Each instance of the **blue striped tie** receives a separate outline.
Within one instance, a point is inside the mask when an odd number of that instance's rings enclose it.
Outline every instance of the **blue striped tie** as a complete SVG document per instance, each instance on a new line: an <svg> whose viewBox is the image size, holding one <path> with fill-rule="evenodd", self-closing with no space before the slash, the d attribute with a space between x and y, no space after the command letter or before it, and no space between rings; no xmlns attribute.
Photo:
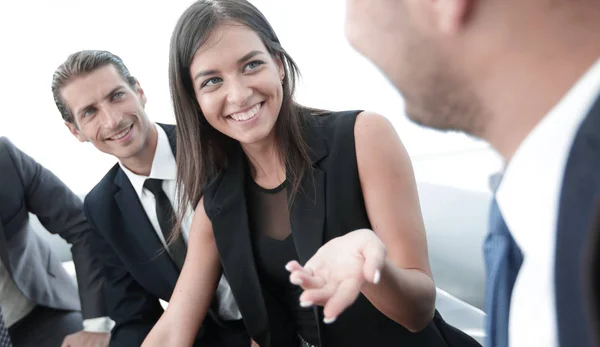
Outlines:
<svg viewBox="0 0 600 347"><path fill-rule="evenodd" d="M5 325L2 313L2 310L0 306L0 347L12 347L12 345L8 331L7 327Z"/></svg>
<svg viewBox="0 0 600 347"><path fill-rule="evenodd" d="M490 209L489 224L489 231L484 243L484 254L486 270L486 287L485 310L487 314L485 347L509 347L508 337L509 314L511 295L523 258L522 253L512 236L502 216L495 199L493 199Z"/></svg>

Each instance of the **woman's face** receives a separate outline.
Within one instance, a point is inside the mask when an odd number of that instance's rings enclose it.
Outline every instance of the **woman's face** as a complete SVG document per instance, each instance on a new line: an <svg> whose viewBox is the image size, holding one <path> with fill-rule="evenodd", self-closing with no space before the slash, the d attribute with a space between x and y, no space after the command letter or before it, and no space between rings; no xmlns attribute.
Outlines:
<svg viewBox="0 0 600 347"><path fill-rule="evenodd" d="M272 139L274 127L280 111L283 95L282 81L285 73L280 58L271 56L257 34L246 26L233 22L220 24L194 55L190 69L196 97L202 111L209 124L222 133L244 144L254 144Z"/></svg>

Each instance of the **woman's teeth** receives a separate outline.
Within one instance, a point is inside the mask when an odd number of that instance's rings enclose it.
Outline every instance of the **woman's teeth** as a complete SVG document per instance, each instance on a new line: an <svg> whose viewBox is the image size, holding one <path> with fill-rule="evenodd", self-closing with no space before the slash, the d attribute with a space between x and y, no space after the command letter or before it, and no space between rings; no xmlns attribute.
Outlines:
<svg viewBox="0 0 600 347"><path fill-rule="evenodd" d="M261 102L255 105L255 106L248 110L244 112L235 113L230 115L230 119L231 118L237 121L245 121L252 118L253 117L257 114L261 106Z"/></svg>

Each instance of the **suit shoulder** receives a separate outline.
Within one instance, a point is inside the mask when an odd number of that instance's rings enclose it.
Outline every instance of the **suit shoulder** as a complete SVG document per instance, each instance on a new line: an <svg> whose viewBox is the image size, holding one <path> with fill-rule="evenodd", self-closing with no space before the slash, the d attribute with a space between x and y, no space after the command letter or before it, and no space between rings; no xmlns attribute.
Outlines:
<svg viewBox="0 0 600 347"><path fill-rule="evenodd" d="M3 148L8 147L12 147L14 146L10 140L6 137L4 136L0 136L0 147Z"/></svg>
<svg viewBox="0 0 600 347"><path fill-rule="evenodd" d="M13 145L7 137L2 136L1 138L0 136L0 157L3 159L9 155L10 154L10 150L13 146Z"/></svg>
<svg viewBox="0 0 600 347"><path fill-rule="evenodd" d="M320 115L312 116L315 120L319 127L323 130L335 131L338 127L346 125L353 125L356 120L357 116L364 111L360 110L351 110L345 111L330 112Z"/></svg>
<svg viewBox="0 0 600 347"><path fill-rule="evenodd" d="M156 124L163 128L166 131L174 131L176 127L174 124L161 123L157 122Z"/></svg>
<svg viewBox="0 0 600 347"><path fill-rule="evenodd" d="M357 117L357 116L364 111L358 110L348 111L332 112L315 116L311 116L310 121L315 132L330 148L336 144L343 145L348 145L348 141L354 141L354 129Z"/></svg>
<svg viewBox="0 0 600 347"><path fill-rule="evenodd" d="M92 204L101 203L107 199L112 199L112 197L116 188L114 181L116 176L120 170L119 164L115 164L107 173L90 191L85 198L84 204L87 205Z"/></svg>
<svg viewBox="0 0 600 347"><path fill-rule="evenodd" d="M11 167L18 171L19 171L19 165L24 161L34 161L22 151L13 143L6 137L2 136L0 139L0 167L6 168Z"/></svg>
<svg viewBox="0 0 600 347"><path fill-rule="evenodd" d="M0 136L0 151L3 153L7 152L5 153L11 154L16 148L16 147L8 138L4 136Z"/></svg>
<svg viewBox="0 0 600 347"><path fill-rule="evenodd" d="M5 137L0 137L0 176L4 182L21 182L21 175L19 174L17 166L15 162L15 147L9 139Z"/></svg>

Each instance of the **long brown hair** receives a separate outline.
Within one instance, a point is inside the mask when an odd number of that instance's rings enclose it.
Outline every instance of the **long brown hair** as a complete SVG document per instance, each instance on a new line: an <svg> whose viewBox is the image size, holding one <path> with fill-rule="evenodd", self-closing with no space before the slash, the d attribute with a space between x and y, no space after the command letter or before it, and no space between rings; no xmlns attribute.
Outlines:
<svg viewBox="0 0 600 347"><path fill-rule="evenodd" d="M212 178L226 168L229 154L237 142L213 128L205 118L195 96L193 82L190 75L190 66L196 52L206 41L217 26L226 21L233 21L246 26L256 32L270 54L281 59L286 73L283 80L283 98L280 112L275 125L275 138L285 164L287 181L291 184L290 203L299 190L304 175L310 172L312 166L308 147L302 135L302 125L305 118L317 110L304 107L294 102L293 97L299 71L294 61L283 48L275 32L265 17L255 6L244 0L199 0L190 6L179 19L172 35L170 44L169 81L177 127L177 182L180 206L186 206L190 202L195 209L201 198L203 186ZM185 210L181 208L171 240L177 239Z"/></svg>

